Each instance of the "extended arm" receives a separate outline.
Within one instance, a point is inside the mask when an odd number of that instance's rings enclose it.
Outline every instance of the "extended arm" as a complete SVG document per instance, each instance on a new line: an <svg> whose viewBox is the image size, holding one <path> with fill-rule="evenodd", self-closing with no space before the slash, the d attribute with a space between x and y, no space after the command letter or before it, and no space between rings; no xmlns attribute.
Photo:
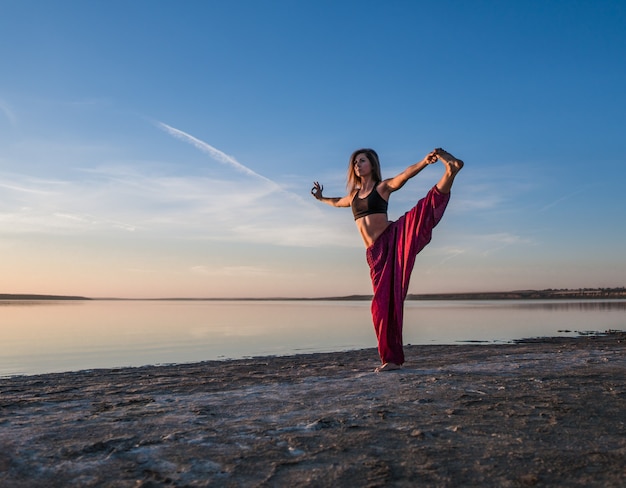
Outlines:
<svg viewBox="0 0 626 488"><path fill-rule="evenodd" d="M420 172L427 166L434 163L438 160L437 150L434 150L423 158L422 160L408 167L401 173L394 177L388 179L383 182L381 190L381 194L386 193L383 197L387 197L391 193L398 190L404 186L408 180L416 175Z"/></svg>
<svg viewBox="0 0 626 488"><path fill-rule="evenodd" d="M336 207L349 207L351 203L350 194L343 197L325 197L322 195L323 189L323 185L321 185L317 182L314 182L314 186L311 190L311 194L318 200L329 205Z"/></svg>

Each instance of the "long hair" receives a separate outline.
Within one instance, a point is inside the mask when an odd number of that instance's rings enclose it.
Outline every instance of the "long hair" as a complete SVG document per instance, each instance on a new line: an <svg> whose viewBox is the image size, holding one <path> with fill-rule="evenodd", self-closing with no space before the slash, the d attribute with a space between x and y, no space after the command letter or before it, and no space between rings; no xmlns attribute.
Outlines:
<svg viewBox="0 0 626 488"><path fill-rule="evenodd" d="M375 150L368 148L362 148L353 152L349 160L349 164L347 174L347 186L348 193L352 193L355 190L360 187L361 182L359 177L355 174L354 165L357 156L364 153L371 163L373 176L376 184L383 180L382 179L379 159Z"/></svg>

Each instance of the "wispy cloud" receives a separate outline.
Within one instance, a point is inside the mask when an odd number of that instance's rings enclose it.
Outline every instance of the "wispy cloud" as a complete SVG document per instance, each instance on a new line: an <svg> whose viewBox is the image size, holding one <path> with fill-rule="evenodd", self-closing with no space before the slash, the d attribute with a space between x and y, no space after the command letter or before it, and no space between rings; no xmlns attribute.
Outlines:
<svg viewBox="0 0 626 488"><path fill-rule="evenodd" d="M275 271L266 267L256 266L229 266L217 267L201 265L198 265L191 268L192 273L206 276L227 277L238 277L261 276L269 276L274 275Z"/></svg>
<svg viewBox="0 0 626 488"><path fill-rule="evenodd" d="M175 165L148 152L144 159L136 159L134 147L128 151L134 157L128 160L123 147L112 145L103 157L102 146L86 144L77 152L75 144L60 142L51 152L49 146L37 140L27 146L23 146L7 160L7 168L22 168L23 172L0 171L0 234L7 236L40 234L70 236L102 236L106 242L118 235L153 239L155 243L174 239L212 242L230 242L246 245L313 247L320 246L359 247L361 243L348 210L327 207L314 200L308 193L309 185L284 185L257 172L206 142L166 124L158 123L158 127L168 136L191 145L212 159L232 170L232 175L227 171L215 177L213 171L194 170L193 174L188 174ZM31 167L18 164L22 160L45 161L45 165Z"/></svg>
<svg viewBox="0 0 626 488"><path fill-rule="evenodd" d="M450 260L462 255L466 252L465 250L457 247L447 247L442 250L442 254L445 256L441 259L440 264L442 264Z"/></svg>
<svg viewBox="0 0 626 488"><path fill-rule="evenodd" d="M476 236L478 243L482 249L482 255L486 256L511 246L520 245L533 245L533 240L515 234L504 232L496 233Z"/></svg>
<svg viewBox="0 0 626 488"><path fill-rule="evenodd" d="M0 187L17 192L24 193L29 193L43 195L50 195L56 193L50 191L34 188L30 188L18 185L19 184L4 183L0 182Z"/></svg>
<svg viewBox="0 0 626 488"><path fill-rule="evenodd" d="M167 239L183 239L306 247L324 245L354 246L359 244L354 229L346 224L351 220L347 213L324 208L312 199L309 203L298 196L279 189L274 184L256 177L215 178L199 175L148 174L131 166L89 168L68 172L66 180L47 181L24 175L0 175L0 234L38 233L72 235L105 233L110 238L117 232L134 232L138 235L162 236Z"/></svg>
<svg viewBox="0 0 626 488"><path fill-rule="evenodd" d="M4 101L0 100L0 111L10 123L13 127L14 126L16 125L17 119L14 113Z"/></svg>
<svg viewBox="0 0 626 488"><path fill-rule="evenodd" d="M452 259L461 258L472 259L478 257L485 257L493 255L506 248L517 246L528 247L535 246L537 243L530 238L516 234L507 232L494 232L496 233L480 234L465 233L455 235L454 240L459 243L453 245L445 244L439 247L430 248L429 253L440 258L439 263L442 264Z"/></svg>

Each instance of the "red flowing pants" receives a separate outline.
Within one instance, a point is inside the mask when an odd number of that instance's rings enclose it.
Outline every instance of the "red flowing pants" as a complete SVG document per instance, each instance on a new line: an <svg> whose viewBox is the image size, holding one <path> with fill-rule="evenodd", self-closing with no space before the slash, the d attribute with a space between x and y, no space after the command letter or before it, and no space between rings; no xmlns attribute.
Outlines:
<svg viewBox="0 0 626 488"><path fill-rule="evenodd" d="M407 295L410 277L415 261L416 255L431 241L433 229L441 219L451 194L443 194L435 186L410 210L396 221L391 223L387 228L365 252L370 271L374 294L371 306L373 322L378 341L378 349L382 363L394 363L400 365L404 363L402 332L404 301Z"/></svg>

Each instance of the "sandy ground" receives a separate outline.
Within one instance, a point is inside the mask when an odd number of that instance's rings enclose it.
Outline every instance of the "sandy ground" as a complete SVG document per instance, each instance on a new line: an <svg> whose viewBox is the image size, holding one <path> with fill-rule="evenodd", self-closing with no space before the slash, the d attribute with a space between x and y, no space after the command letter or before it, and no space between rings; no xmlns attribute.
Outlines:
<svg viewBox="0 0 626 488"><path fill-rule="evenodd" d="M623 332L600 336L533 340L507 345L410 346L406 349L408 361L402 371L372 373L378 358L375 350L150 367L87 371L0 379L0 486L14 487L93 486L133 487L174 486L318 486L322 487L429 486L587 486L609 487L626 486L626 336Z"/></svg>

